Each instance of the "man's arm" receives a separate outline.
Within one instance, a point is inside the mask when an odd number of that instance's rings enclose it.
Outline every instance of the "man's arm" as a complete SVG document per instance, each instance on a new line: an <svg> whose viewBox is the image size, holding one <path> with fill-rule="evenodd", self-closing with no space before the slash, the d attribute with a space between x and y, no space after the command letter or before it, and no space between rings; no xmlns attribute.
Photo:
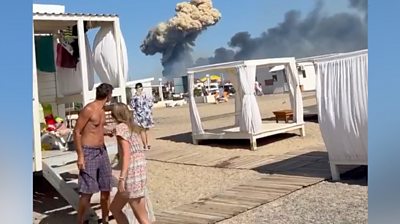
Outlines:
<svg viewBox="0 0 400 224"><path fill-rule="evenodd" d="M76 150L78 157L78 167L79 165L79 160L82 160L83 162L83 154L81 141L82 133L83 130L90 118L91 112L92 112L90 107L85 107L79 114L74 130L74 142Z"/></svg>

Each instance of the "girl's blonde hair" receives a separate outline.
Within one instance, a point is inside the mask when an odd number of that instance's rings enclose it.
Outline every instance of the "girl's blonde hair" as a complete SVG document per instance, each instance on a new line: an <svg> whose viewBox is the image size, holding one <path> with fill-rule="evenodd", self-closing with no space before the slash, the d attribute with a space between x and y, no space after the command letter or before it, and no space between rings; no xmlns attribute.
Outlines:
<svg viewBox="0 0 400 224"><path fill-rule="evenodd" d="M133 117L133 113L131 112L126 104L118 102L113 105L111 112L112 117L116 120L117 123L122 123L126 124L131 132L131 133L136 132L138 132L138 129L134 123Z"/></svg>

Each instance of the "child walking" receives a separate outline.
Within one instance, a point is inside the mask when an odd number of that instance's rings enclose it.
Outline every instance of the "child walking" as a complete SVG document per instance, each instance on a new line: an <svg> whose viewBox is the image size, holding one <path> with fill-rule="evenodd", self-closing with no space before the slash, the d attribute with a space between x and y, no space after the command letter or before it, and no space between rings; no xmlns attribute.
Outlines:
<svg viewBox="0 0 400 224"><path fill-rule="evenodd" d="M127 217L122 210L127 203L129 204L137 220L141 224L150 224L148 213L153 211L147 211L146 206L145 193L146 189L146 162L144 152L145 149L140 145L137 132L140 130L134 123L132 114L129 110L127 105L122 103L116 103L112 109L112 116L117 123L115 134L117 136L119 160L121 172L120 172L118 184L118 190L110 206L110 209L118 224L129 224Z"/></svg>

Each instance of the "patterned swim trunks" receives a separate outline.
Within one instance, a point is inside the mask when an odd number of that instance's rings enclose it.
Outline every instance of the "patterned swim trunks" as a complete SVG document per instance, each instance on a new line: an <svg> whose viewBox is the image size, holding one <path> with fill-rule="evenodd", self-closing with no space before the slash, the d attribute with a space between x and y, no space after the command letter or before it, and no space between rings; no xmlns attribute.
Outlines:
<svg viewBox="0 0 400 224"><path fill-rule="evenodd" d="M88 194L92 194L96 193L100 191L111 191L111 183L112 173L111 166L108 154L105 146L99 147L82 146L85 162L85 170L80 170L79 174L78 183L79 193Z"/></svg>

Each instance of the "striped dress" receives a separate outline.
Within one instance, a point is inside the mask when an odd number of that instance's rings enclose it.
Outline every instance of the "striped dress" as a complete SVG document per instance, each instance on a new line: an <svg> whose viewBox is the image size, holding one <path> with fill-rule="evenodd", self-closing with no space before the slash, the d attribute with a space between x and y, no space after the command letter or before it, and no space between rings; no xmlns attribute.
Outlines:
<svg viewBox="0 0 400 224"><path fill-rule="evenodd" d="M116 135L120 137L129 142L130 146L130 162L127 174L127 177L125 181L125 191L129 198L137 198L144 197L145 193L146 183L147 178L146 175L146 161L143 148L140 144L138 139L138 135L135 133L131 133L127 125L123 123L121 123L116 126ZM122 155L122 152L119 153Z"/></svg>

